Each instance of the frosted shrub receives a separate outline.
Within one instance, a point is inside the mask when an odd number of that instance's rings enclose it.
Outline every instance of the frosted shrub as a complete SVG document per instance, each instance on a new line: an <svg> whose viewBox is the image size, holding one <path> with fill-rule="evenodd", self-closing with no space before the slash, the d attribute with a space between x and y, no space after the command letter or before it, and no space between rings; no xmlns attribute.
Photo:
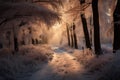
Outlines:
<svg viewBox="0 0 120 80"><path fill-rule="evenodd" d="M91 50L87 49L83 50L85 51L75 51L74 55L80 63L80 64L84 65L85 69L89 71L90 72L92 72L100 70L106 63L110 62L111 59L112 61L113 56L109 54L102 55L98 57L95 56Z"/></svg>
<svg viewBox="0 0 120 80"><path fill-rule="evenodd" d="M108 63L112 60L113 56L111 55L102 55L98 57L94 57L93 59L89 60L87 64L84 66L86 67L88 71L93 72L98 71L102 68Z"/></svg>
<svg viewBox="0 0 120 80"><path fill-rule="evenodd" d="M120 80L120 58L119 60L120 55L118 53L116 57L113 57L115 58L111 61L113 62L110 62L106 65L104 67L101 71L100 75L102 75L97 79L100 80Z"/></svg>
<svg viewBox="0 0 120 80"><path fill-rule="evenodd" d="M21 56L20 55L18 56L19 55L11 56L10 55L5 57L4 57L0 59L0 77L4 79L1 80L16 80L18 78L22 77L26 75L29 75L29 73L32 73L35 66L35 65L31 60L31 64L26 64L24 63L28 61L24 61L26 60Z"/></svg>
<svg viewBox="0 0 120 80"><path fill-rule="evenodd" d="M18 80L18 79L22 80L26 77L27 77L31 76L33 72L37 71L37 67L36 66L41 64L41 67L43 62L47 62L52 59L53 52L52 52L50 48L44 45L45 46L36 46L28 45L30 46L25 46L21 47L19 52L15 53L14 55L10 54L4 55L5 56L0 56L0 80ZM2 52L6 53L3 51L2 51Z"/></svg>
<svg viewBox="0 0 120 80"><path fill-rule="evenodd" d="M89 61L90 60L94 58L95 57L93 53L91 53L93 52L88 49L86 49L82 51L76 50L75 50L73 55L74 55L81 64L86 65Z"/></svg>
<svg viewBox="0 0 120 80"><path fill-rule="evenodd" d="M21 49L21 50L20 54L23 54L27 57L29 57L29 59L37 60L38 62L38 60L41 61L47 61L51 60L53 56L53 52L51 48L45 45L43 45L39 46L41 45L37 46L30 45L28 46L23 46Z"/></svg>

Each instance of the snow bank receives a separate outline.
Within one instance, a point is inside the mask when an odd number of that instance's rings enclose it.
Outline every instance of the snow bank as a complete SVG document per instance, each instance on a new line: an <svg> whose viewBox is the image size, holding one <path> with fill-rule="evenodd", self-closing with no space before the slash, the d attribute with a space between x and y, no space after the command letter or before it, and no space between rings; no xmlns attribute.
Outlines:
<svg viewBox="0 0 120 80"><path fill-rule="evenodd" d="M114 59L106 65L101 69L101 73L100 71L98 75L101 75L97 78L100 80L120 80L120 62L119 64L120 60L120 54L118 51L118 53L114 55Z"/></svg>
<svg viewBox="0 0 120 80"><path fill-rule="evenodd" d="M93 52L88 49L86 49L82 51L77 50L79 51L76 50L73 55L77 58L78 62L80 62L80 64L84 65L85 69L89 72L93 72L102 68L105 64L109 62L113 59L113 55L111 54L105 54L98 57L96 57L93 53Z"/></svg>
<svg viewBox="0 0 120 80"><path fill-rule="evenodd" d="M15 55L10 54L12 53L2 56L0 56L0 80L27 80L25 79L29 80L29 77L36 71L38 70L36 69L39 69L37 65L40 64L41 66L45 63L46 63L52 58L52 54L54 54L50 51L51 50L47 48L47 46L45 47L41 46L37 47L39 46L35 46L29 45L30 46L25 46L21 47L20 51L17 53L15 53ZM3 52L5 52L4 49Z"/></svg>
<svg viewBox="0 0 120 80"><path fill-rule="evenodd" d="M0 80L119 80L120 72L120 66L119 64L120 58L119 50L117 54L105 54L98 57L96 57L93 53L93 52L88 49L83 50L72 50L72 53L69 53L69 49L67 47L66 51L65 49L53 47L53 48L47 45L40 45L32 46L34 45L31 45L27 46L23 46L20 48L20 52L14 55L9 54L2 56L0 56ZM59 51L58 49L59 49L61 50ZM58 51L58 53L56 52ZM54 51L55 50L55 53ZM57 51L56 50L57 49Z"/></svg>

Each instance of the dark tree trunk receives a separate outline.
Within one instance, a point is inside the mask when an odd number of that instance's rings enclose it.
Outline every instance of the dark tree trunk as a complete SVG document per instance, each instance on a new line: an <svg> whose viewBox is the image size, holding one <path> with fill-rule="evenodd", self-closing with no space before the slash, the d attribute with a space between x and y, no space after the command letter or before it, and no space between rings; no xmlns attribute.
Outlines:
<svg viewBox="0 0 120 80"><path fill-rule="evenodd" d="M68 46L70 46L70 35L69 30L69 26L70 25L66 24L67 33L68 41Z"/></svg>
<svg viewBox="0 0 120 80"><path fill-rule="evenodd" d="M4 44L0 43L0 49L3 48L3 45Z"/></svg>
<svg viewBox="0 0 120 80"><path fill-rule="evenodd" d="M18 46L18 42L17 37L14 37L14 48L17 53L19 49Z"/></svg>
<svg viewBox="0 0 120 80"><path fill-rule="evenodd" d="M74 23L73 24L72 28L73 26L73 32L74 44L75 49L78 49L77 39L76 35L75 30L76 27Z"/></svg>
<svg viewBox="0 0 120 80"><path fill-rule="evenodd" d="M95 54L98 55L102 54L101 46L100 39L100 32L99 19L98 5L98 0L92 0L92 6L93 14L93 18L94 32L94 42Z"/></svg>
<svg viewBox="0 0 120 80"><path fill-rule="evenodd" d="M73 29L71 25L70 27L70 33L71 39L70 46L73 47L74 47L74 42L73 33Z"/></svg>
<svg viewBox="0 0 120 80"><path fill-rule="evenodd" d="M36 43L37 45L38 43L38 39L35 39Z"/></svg>
<svg viewBox="0 0 120 80"><path fill-rule="evenodd" d="M92 47L92 43L93 39L92 41L93 32L91 27L90 30L90 43Z"/></svg>
<svg viewBox="0 0 120 80"><path fill-rule="evenodd" d="M34 45L35 44L35 40L32 38L32 44Z"/></svg>
<svg viewBox="0 0 120 80"><path fill-rule="evenodd" d="M14 44L14 51L17 52L19 51L19 46L18 48L19 44L18 46L18 40L16 36L14 26L13 28L13 32Z"/></svg>
<svg viewBox="0 0 120 80"><path fill-rule="evenodd" d="M83 30L85 38L86 47L90 49L91 49L91 46L89 34L88 30L87 23L85 16L85 14L83 13L81 14L81 18L83 25ZM85 0L80 0L80 4L83 5L85 2Z"/></svg>
<svg viewBox="0 0 120 80"><path fill-rule="evenodd" d="M114 35L113 48L113 53L117 52L115 51L118 50L120 49L120 23L116 23L119 21L120 21L120 0L117 0L117 3L115 11L113 15L114 19Z"/></svg>
<svg viewBox="0 0 120 80"><path fill-rule="evenodd" d="M72 47L73 48L78 49L77 39L75 31L75 27L76 27L74 23L72 25L66 24L67 33L68 41L68 46Z"/></svg>
<svg viewBox="0 0 120 80"><path fill-rule="evenodd" d="M83 28L85 39L86 47L90 49L91 49L91 46L89 34L87 26L87 23L85 18L85 14L81 14L82 24L83 22Z"/></svg>
<svg viewBox="0 0 120 80"><path fill-rule="evenodd" d="M9 30L6 34L6 37L8 41L8 43L9 49L11 44L10 40L11 32Z"/></svg>

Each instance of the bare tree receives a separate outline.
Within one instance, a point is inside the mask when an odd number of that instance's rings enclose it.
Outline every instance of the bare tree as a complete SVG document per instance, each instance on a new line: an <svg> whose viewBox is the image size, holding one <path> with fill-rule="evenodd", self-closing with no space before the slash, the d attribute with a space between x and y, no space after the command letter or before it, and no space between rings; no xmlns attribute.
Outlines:
<svg viewBox="0 0 120 80"><path fill-rule="evenodd" d="M92 0L92 6L93 14L93 18L94 32L94 42L95 54L98 55L102 54L101 46L100 39L100 31L99 18L98 5L98 0Z"/></svg>
<svg viewBox="0 0 120 80"><path fill-rule="evenodd" d="M17 32L15 29L14 24L13 26L13 36L14 40L13 38L14 42L14 51L17 52L19 51L18 39L17 36L16 32Z"/></svg>
<svg viewBox="0 0 120 80"><path fill-rule="evenodd" d="M83 10L81 14L81 18L83 26L83 30L85 38L86 47L90 49L91 49L90 39L88 30L86 18L85 19L84 7ZM85 4L85 0L80 0L80 5L84 5Z"/></svg>
<svg viewBox="0 0 120 80"><path fill-rule="evenodd" d="M67 33L68 41L68 46L70 46L70 35L69 28L69 24L66 24Z"/></svg>
<svg viewBox="0 0 120 80"><path fill-rule="evenodd" d="M75 33L76 26L74 22L72 28L73 26L73 32L74 44L75 49L78 49L78 45L77 41L76 32Z"/></svg>
<svg viewBox="0 0 120 80"><path fill-rule="evenodd" d="M120 21L120 9L119 11L120 5L120 0L117 0L117 4L113 15L114 19L114 34L113 47L113 53L115 53L117 49L118 51L120 48L120 23L117 22Z"/></svg>

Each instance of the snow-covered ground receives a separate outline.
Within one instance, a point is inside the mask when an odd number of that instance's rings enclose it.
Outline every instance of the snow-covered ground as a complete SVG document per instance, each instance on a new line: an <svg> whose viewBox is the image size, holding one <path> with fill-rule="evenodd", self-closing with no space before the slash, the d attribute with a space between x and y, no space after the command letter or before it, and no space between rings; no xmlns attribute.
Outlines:
<svg viewBox="0 0 120 80"><path fill-rule="evenodd" d="M0 50L0 80L118 80L120 79L119 74L120 76L120 63L119 65L120 58L119 60L120 55L118 54L119 52L115 55L111 53L111 50L109 46L107 49L107 46L103 45L104 51L106 54L99 56L101 57L97 57L88 49L84 50L78 50L69 48L51 47L47 45L36 46L30 45L29 46L25 46L21 47L20 52L14 55L9 54L9 51L5 50L4 51ZM1 53L5 52L4 53L4 54Z"/></svg>

